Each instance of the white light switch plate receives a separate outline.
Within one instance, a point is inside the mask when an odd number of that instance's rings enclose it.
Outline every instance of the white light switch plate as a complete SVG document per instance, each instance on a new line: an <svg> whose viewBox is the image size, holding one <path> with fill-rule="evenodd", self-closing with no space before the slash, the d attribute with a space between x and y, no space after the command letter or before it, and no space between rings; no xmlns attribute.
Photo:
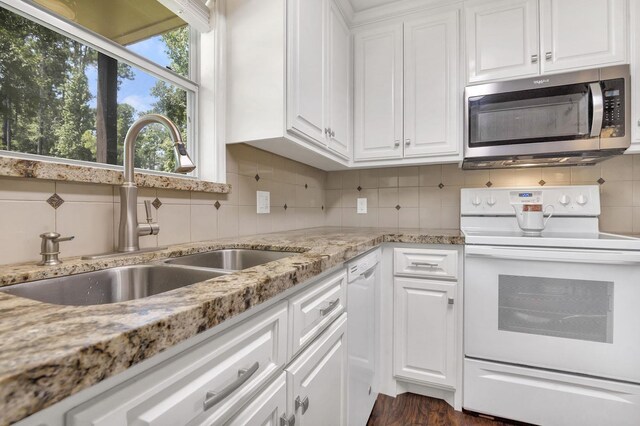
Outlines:
<svg viewBox="0 0 640 426"><path fill-rule="evenodd" d="M257 214L270 214L270 192L266 191L257 191Z"/></svg>
<svg viewBox="0 0 640 426"><path fill-rule="evenodd" d="M358 198L357 201L357 213L360 214L366 214L367 212L367 198Z"/></svg>

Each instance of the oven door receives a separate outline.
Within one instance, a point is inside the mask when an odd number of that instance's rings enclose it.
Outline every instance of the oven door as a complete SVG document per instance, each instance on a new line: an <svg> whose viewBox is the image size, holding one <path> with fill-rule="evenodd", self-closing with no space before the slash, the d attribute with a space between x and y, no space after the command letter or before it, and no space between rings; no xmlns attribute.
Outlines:
<svg viewBox="0 0 640 426"><path fill-rule="evenodd" d="M616 251L524 248L488 246L465 246L465 355L469 357L585 374L600 377L640 383L640 253Z"/></svg>

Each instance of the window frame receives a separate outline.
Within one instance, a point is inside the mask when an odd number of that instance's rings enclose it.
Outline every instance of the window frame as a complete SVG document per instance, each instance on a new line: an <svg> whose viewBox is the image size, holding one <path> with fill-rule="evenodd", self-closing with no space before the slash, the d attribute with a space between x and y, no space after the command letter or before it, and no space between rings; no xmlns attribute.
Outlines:
<svg viewBox="0 0 640 426"><path fill-rule="evenodd" d="M190 31L189 54L189 77L182 76L120 45L105 37L54 13L39 5L27 0L0 0L0 6L8 10L73 40L147 73L160 80L186 91L187 95L187 150L196 165L200 164L198 144L200 76L199 61L201 32L188 22ZM70 164L116 170L122 170L124 166L103 163L12 151L0 149L0 156L14 157L65 164ZM185 175L169 172L135 168L138 172L171 176L178 176L199 178L199 166L195 171Z"/></svg>

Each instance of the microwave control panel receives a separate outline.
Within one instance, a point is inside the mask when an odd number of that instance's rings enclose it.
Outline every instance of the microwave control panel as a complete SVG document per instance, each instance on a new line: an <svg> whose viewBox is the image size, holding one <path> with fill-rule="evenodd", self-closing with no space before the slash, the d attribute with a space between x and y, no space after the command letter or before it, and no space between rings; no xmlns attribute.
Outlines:
<svg viewBox="0 0 640 426"><path fill-rule="evenodd" d="M613 80L607 80L603 82L603 95L604 111L603 124L601 134L602 138L625 137L625 100L624 79L615 79Z"/></svg>

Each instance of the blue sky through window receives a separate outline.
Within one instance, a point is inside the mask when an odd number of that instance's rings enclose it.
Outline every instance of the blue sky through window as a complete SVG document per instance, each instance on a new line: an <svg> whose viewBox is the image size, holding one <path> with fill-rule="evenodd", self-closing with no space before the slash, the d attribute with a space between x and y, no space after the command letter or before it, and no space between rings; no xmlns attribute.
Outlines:
<svg viewBox="0 0 640 426"><path fill-rule="evenodd" d="M118 103L127 103L133 107L139 112L145 112L151 109L154 102L155 98L151 96L150 91L158 79L134 67L133 66L134 80L124 80L121 85L118 92ZM170 59L166 53L166 47L160 35L126 46L128 49L164 67L170 65ZM97 82L97 68L93 66L87 68L86 73L90 83L90 90L93 97L90 103L91 108L96 108Z"/></svg>

